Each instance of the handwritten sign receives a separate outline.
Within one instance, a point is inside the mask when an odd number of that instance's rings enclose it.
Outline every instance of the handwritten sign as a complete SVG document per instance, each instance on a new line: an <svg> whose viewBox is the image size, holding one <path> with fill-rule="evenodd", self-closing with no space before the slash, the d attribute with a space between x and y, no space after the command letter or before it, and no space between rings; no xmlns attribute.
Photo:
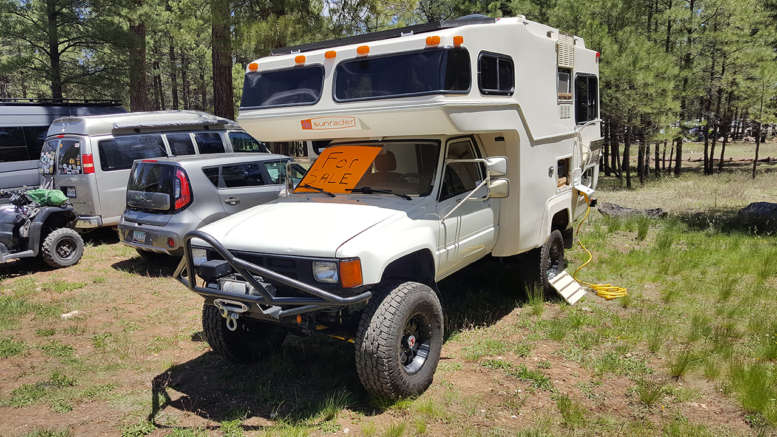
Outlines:
<svg viewBox="0 0 777 437"><path fill-rule="evenodd" d="M314 189L304 188L305 184L333 193L347 193L356 186L366 171L370 169L372 163L382 148L373 146L364 146L344 145L327 147L319 156L295 190L295 192L318 192Z"/></svg>

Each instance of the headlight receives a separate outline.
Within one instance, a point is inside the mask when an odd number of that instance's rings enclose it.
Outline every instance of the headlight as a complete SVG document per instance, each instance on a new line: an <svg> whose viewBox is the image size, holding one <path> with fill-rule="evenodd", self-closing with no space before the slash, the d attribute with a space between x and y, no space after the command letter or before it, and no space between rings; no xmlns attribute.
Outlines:
<svg viewBox="0 0 777 437"><path fill-rule="evenodd" d="M191 251L192 255L192 259L194 266L198 266L204 263L208 260L207 257L207 250L202 248L192 248Z"/></svg>
<svg viewBox="0 0 777 437"><path fill-rule="evenodd" d="M319 282L328 283L337 283L339 279L338 276L338 267L336 262L328 261L314 261L312 265L314 279Z"/></svg>

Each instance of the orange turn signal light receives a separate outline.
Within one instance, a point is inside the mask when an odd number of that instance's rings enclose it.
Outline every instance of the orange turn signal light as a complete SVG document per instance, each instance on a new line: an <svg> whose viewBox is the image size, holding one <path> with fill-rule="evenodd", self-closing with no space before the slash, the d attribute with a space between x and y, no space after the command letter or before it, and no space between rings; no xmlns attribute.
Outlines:
<svg viewBox="0 0 777 437"><path fill-rule="evenodd" d="M258 63L255 62L251 62L248 66L249 71L254 72L256 72L258 69Z"/></svg>
<svg viewBox="0 0 777 437"><path fill-rule="evenodd" d="M369 46L361 46L357 47L357 54L360 55L366 55L368 54L370 50Z"/></svg>
<svg viewBox="0 0 777 437"><path fill-rule="evenodd" d="M328 59L334 59L336 56L336 51L332 50L330 50L325 52L325 58Z"/></svg>
<svg viewBox="0 0 777 437"><path fill-rule="evenodd" d="M435 46L440 44L440 37L438 36L428 36L426 39L426 45L429 46Z"/></svg>
<svg viewBox="0 0 777 437"><path fill-rule="evenodd" d="M455 47L456 46L457 47L462 45L464 40L462 35L457 35L453 37L453 42Z"/></svg>
<svg viewBox="0 0 777 437"><path fill-rule="evenodd" d="M340 280L343 288L353 288L362 285L363 280L360 260L357 258L340 261L339 268Z"/></svg>
<svg viewBox="0 0 777 437"><path fill-rule="evenodd" d="M306 57L303 55L299 55L295 57L295 63L298 64L304 64L306 60Z"/></svg>

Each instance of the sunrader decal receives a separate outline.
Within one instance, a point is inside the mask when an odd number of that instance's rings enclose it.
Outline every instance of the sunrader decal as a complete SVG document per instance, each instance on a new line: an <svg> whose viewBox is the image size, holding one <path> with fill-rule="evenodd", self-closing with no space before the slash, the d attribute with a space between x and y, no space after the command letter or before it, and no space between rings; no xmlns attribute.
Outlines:
<svg viewBox="0 0 777 437"><path fill-rule="evenodd" d="M316 117L318 118L313 118L301 120L301 128L304 130L327 130L348 129L357 128L358 126L356 117Z"/></svg>

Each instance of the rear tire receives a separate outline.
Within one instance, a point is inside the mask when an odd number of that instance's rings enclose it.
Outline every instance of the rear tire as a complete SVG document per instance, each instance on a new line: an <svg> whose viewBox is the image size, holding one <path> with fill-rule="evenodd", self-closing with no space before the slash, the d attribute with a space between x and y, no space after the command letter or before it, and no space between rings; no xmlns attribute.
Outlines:
<svg viewBox="0 0 777 437"><path fill-rule="evenodd" d="M286 330L277 326L246 318L237 319L237 330L233 332L227 329L225 320L220 314L218 308L212 305L205 303L203 307L202 319L203 329L207 342L214 351L228 360L238 363L249 363L261 360L280 347L286 336Z"/></svg>
<svg viewBox="0 0 777 437"><path fill-rule="evenodd" d="M554 290L549 282L552 278L564 271L566 264L564 257L564 239L560 230L553 230L547 240L540 249L537 283L541 286L546 295Z"/></svg>
<svg viewBox="0 0 777 437"><path fill-rule="evenodd" d="M441 305L434 291L426 285L414 282L404 282L376 290L361 318L355 341L355 358L358 375L366 390L376 396L391 399L420 395L431 385L439 360L443 337L443 315Z"/></svg>
<svg viewBox="0 0 777 437"><path fill-rule="evenodd" d="M44 262L50 266L55 268L59 268L71 266L79 262L83 254L84 246L84 242L80 234L71 228L59 228L48 234L44 240L41 247L41 256Z"/></svg>

